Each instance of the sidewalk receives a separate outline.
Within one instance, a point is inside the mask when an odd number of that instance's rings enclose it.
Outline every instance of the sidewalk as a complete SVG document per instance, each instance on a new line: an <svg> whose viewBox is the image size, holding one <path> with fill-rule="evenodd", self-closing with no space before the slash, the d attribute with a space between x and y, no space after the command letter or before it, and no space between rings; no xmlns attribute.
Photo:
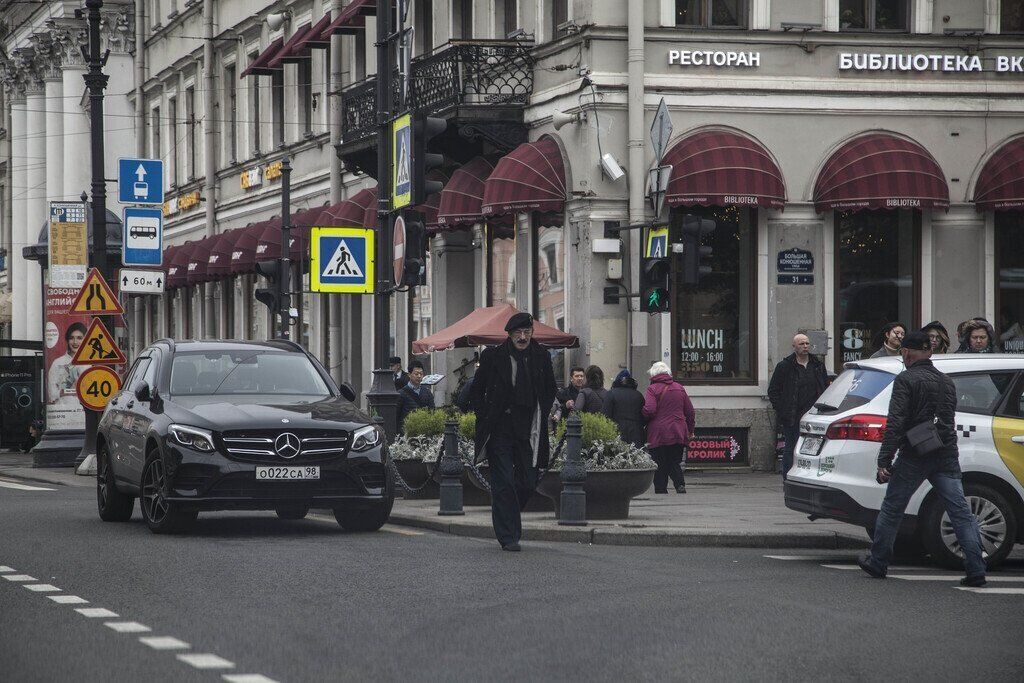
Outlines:
<svg viewBox="0 0 1024 683"><path fill-rule="evenodd" d="M0 477L15 478L26 481L71 486L95 487L95 478L91 476L80 476L75 474L75 468L71 467L55 468L33 468L33 455L16 451L10 452L0 452Z"/></svg>
<svg viewBox="0 0 1024 683"><path fill-rule="evenodd" d="M752 473L687 472L687 494L654 495L653 489L632 501L629 518L625 520L591 521L586 527L559 526L552 513L527 512L523 514L524 540L561 541L593 544L680 547L725 547L835 549L868 547L868 538L864 531L855 526L827 520L809 521L806 515L787 509L784 504L781 478L778 474ZM398 500L390 518L392 524L429 529L459 535L493 539L489 507L465 507L465 516L438 517L438 500Z"/></svg>

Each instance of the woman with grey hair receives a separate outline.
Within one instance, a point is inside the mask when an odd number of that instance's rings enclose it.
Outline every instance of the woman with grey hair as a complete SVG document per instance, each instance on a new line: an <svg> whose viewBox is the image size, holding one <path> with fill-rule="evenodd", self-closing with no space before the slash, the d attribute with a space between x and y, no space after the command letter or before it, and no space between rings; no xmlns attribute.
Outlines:
<svg viewBox="0 0 1024 683"><path fill-rule="evenodd" d="M682 385L674 380L669 366L662 362L655 362L648 371L651 381L645 395L643 414L648 421L647 430L647 441L652 457L659 466L654 479L655 493L667 493L667 482L671 478L677 493L686 493L682 464L684 460L687 446L695 425L695 411L691 401Z"/></svg>

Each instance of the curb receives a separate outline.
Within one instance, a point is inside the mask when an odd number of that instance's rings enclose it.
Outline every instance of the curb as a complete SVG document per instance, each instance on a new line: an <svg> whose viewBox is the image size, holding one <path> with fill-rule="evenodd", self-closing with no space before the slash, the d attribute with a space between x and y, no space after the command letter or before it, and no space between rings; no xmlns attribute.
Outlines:
<svg viewBox="0 0 1024 683"><path fill-rule="evenodd" d="M63 475L74 477L71 484L67 479L59 479L56 477L49 478L41 476L23 473L24 468L6 468L0 467L0 476L8 477L28 482L62 486L90 486L93 484L85 482L86 478L80 475ZM75 481L79 479L83 480L81 484Z"/></svg>
<svg viewBox="0 0 1024 683"><path fill-rule="evenodd" d="M819 533L738 532L710 532L704 533L663 528L642 528L628 529L613 527L539 527L526 522L523 528L524 540L561 542L600 545L658 547L700 547L786 549L860 549L868 547L869 543L858 537L837 532ZM490 525L427 518L392 512L388 524L425 529L460 536L479 538L494 538Z"/></svg>

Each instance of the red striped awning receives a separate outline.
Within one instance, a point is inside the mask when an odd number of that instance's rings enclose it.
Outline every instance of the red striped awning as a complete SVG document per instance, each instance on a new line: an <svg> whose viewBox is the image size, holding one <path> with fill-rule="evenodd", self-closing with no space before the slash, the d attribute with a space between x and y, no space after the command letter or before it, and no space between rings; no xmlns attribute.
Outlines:
<svg viewBox="0 0 1024 683"><path fill-rule="evenodd" d="M438 224L438 216L441 192L436 192L426 197L425 201L421 204L414 207L414 210L421 212L424 217L424 226L431 231L436 231ZM445 184L450 180L448 175L440 169L432 169L426 173L426 180L438 182Z"/></svg>
<svg viewBox="0 0 1024 683"><path fill-rule="evenodd" d="M231 261L231 253L234 248L235 242L242 233L242 229L233 229L224 232L219 235L209 252L206 274L209 280L219 279L230 275Z"/></svg>
<svg viewBox="0 0 1024 683"><path fill-rule="evenodd" d="M312 28L311 23L305 23L296 30L272 59L268 62L267 67L271 69L281 69L285 63L296 63L311 58L308 50L300 47L303 40L308 34Z"/></svg>
<svg viewBox="0 0 1024 683"><path fill-rule="evenodd" d="M256 250L259 239L265 227L264 223L252 223L240 229L232 247L230 263L230 274L234 275L255 272Z"/></svg>
<svg viewBox="0 0 1024 683"><path fill-rule="evenodd" d="M449 180L440 194L437 219L437 224L440 229L444 229L462 225L470 225L483 221L482 206L486 181L495 168L497 157L478 156L453 171Z"/></svg>
<svg viewBox="0 0 1024 683"><path fill-rule="evenodd" d="M526 212L562 212L566 196L565 170L560 148L553 138L544 135L539 141L522 144L499 160L485 184L481 213L484 217L507 215Z"/></svg>
<svg viewBox="0 0 1024 683"><path fill-rule="evenodd" d="M376 16L376 0L352 0L324 30L322 36L328 37L333 34L355 34L365 29L365 16Z"/></svg>
<svg viewBox="0 0 1024 683"><path fill-rule="evenodd" d="M197 240L194 245L189 256L186 273L186 284L191 285L207 281L207 270L208 262L211 250L219 236L215 235Z"/></svg>
<svg viewBox="0 0 1024 683"><path fill-rule="evenodd" d="M998 149L984 165L978 179L974 196L977 211L1024 209L1024 135L1008 142Z"/></svg>
<svg viewBox="0 0 1024 683"><path fill-rule="evenodd" d="M168 246L164 248L162 256L162 263L161 268L164 273L165 286L167 285L167 281L169 278L169 274L173 266L171 265L178 247L176 246Z"/></svg>
<svg viewBox="0 0 1024 683"><path fill-rule="evenodd" d="M269 65L281 50L284 44L284 38L278 38L259 54L240 75L240 78L244 78L250 75L272 75L276 72L281 70L282 67L272 68Z"/></svg>
<svg viewBox="0 0 1024 683"><path fill-rule="evenodd" d="M192 241L188 241L176 248L168 261L167 271L166 288L175 288L185 286L187 282L188 265L191 257L191 254L196 242Z"/></svg>
<svg viewBox="0 0 1024 683"><path fill-rule="evenodd" d="M313 25L302 39L295 47L296 50L327 49L330 45L330 35L324 36L325 29L331 24L331 18L328 12L318 21Z"/></svg>
<svg viewBox="0 0 1024 683"><path fill-rule="evenodd" d="M365 227L363 223L367 207L376 206L376 190L362 189L350 198L324 209L317 219L318 226L359 227Z"/></svg>
<svg viewBox="0 0 1024 683"><path fill-rule="evenodd" d="M949 208L948 186L941 168L929 152L918 143L887 133L868 133L843 144L828 160L819 175L814 188L814 201L817 212L831 210Z"/></svg>
<svg viewBox="0 0 1024 683"><path fill-rule="evenodd" d="M662 163L672 167L665 200L671 206L755 206L783 210L786 199L785 183L778 166L764 147L757 141L735 132L723 130L705 130L688 136L676 142L665 155Z"/></svg>

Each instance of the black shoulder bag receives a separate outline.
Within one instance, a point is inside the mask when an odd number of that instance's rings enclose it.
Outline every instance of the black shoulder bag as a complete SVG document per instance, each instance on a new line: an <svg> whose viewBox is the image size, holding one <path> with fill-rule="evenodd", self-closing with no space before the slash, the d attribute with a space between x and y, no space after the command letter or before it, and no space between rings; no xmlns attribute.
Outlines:
<svg viewBox="0 0 1024 683"><path fill-rule="evenodd" d="M936 451L941 449L945 446L940 438L933 417L933 419L920 423L907 430L905 437L907 442L913 449L916 454L921 456L928 455Z"/></svg>

